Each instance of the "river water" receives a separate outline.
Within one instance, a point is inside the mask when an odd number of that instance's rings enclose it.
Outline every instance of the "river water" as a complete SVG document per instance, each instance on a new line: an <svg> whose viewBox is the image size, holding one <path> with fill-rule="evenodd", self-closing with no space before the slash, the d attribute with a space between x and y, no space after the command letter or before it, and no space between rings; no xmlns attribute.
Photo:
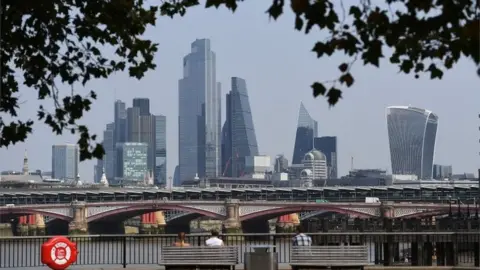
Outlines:
<svg viewBox="0 0 480 270"><path fill-rule="evenodd" d="M159 252L162 246L171 245L173 240L162 238L143 238L141 239L132 239L125 242L125 250L123 241L81 241L80 239L76 241L79 252L77 262L78 266L84 266L88 268L92 268L92 266L105 265L116 266L121 267L124 261L132 268L132 264L137 265L155 265L160 261ZM40 257L41 247L41 242L36 243L32 243L32 239L25 238L12 241L1 240L0 245L0 268L31 269L46 269L42 266ZM263 245L272 245L273 241L257 240L230 241L226 240L226 245L235 245L239 247L239 254L240 262L243 262L244 252L250 251L252 246ZM289 261L291 243L289 238L274 241L276 251L278 255L280 263L288 263ZM374 261L374 245L369 245L369 255L372 262ZM190 244L197 245L204 241L201 239L191 239Z"/></svg>

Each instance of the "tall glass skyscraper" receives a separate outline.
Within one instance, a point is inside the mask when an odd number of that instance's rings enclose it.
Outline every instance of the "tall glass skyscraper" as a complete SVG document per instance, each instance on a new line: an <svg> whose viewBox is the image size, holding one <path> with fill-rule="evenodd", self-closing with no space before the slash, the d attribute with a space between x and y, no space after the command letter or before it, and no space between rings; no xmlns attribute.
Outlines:
<svg viewBox="0 0 480 270"><path fill-rule="evenodd" d="M222 131L222 172L223 176L238 177L242 175L245 169L245 158L249 156L256 156L259 154L258 147L249 100L246 84L245 80L237 77L232 77L231 82L231 91L226 96L226 119Z"/></svg>
<svg viewBox="0 0 480 270"><path fill-rule="evenodd" d="M338 158L337 153L337 136L325 136L319 137L314 139L314 147L325 155L327 160L327 164L328 178L337 178L337 174L338 170L337 162Z"/></svg>
<svg viewBox="0 0 480 270"><path fill-rule="evenodd" d="M296 132L295 142L292 161L292 164L301 164L305 154L314 148L314 138L318 136L318 123L311 117L309 113L306 109L303 103L301 103L300 106L298 121Z"/></svg>
<svg viewBox="0 0 480 270"><path fill-rule="evenodd" d="M105 173L108 180L111 181L115 178L115 159L116 154L114 137L115 127L115 123L110 123L106 125L106 129L103 133L103 138L104 138L102 146L103 146L105 153L104 157L104 161Z"/></svg>
<svg viewBox="0 0 480 270"><path fill-rule="evenodd" d="M79 154L79 147L75 144L65 144L61 145L52 145L52 177L56 179L69 180L75 180L78 174Z"/></svg>
<svg viewBox="0 0 480 270"><path fill-rule="evenodd" d="M155 184L164 185L166 184L167 179L166 175L167 165L166 153L167 155L166 146L166 116L160 115L156 115L155 118L155 167L154 180Z"/></svg>
<svg viewBox="0 0 480 270"><path fill-rule="evenodd" d="M117 143L122 143L126 142L126 138L127 134L126 129L126 119L127 115L126 108L126 104L120 100L116 100L114 104L114 133L112 149L113 151ZM119 175L116 163L117 159L113 157L113 165L114 177L118 177ZM115 156L117 151L114 151ZM101 173L100 176L101 178Z"/></svg>
<svg viewBox="0 0 480 270"><path fill-rule="evenodd" d="M392 170L392 175L414 175L421 179L432 179L434 157L436 136L438 121L438 116L428 110L406 106L393 106L387 108L387 121Z"/></svg>
<svg viewBox="0 0 480 270"><path fill-rule="evenodd" d="M183 78L179 80L179 171L180 181L189 180L193 179L198 172L198 177L215 177L221 174L221 139L220 135L221 131L221 94L220 85L216 80L216 57L211 48L209 39L197 39L191 45L191 53L184 57L183 62Z"/></svg>
<svg viewBox="0 0 480 270"><path fill-rule="evenodd" d="M155 116L149 114L149 100L145 98L135 98L133 101L134 106L127 109L126 114L126 141L129 142L146 143L148 146L148 172L154 174L155 170L155 151L156 153L155 142L156 138L155 133L155 127L156 121Z"/></svg>

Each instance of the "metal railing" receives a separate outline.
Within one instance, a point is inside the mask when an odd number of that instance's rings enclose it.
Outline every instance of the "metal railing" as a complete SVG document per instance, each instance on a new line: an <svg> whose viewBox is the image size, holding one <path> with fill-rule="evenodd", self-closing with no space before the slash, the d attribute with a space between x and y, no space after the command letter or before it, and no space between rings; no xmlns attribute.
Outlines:
<svg viewBox="0 0 480 270"><path fill-rule="evenodd" d="M426 248L431 247L431 260L426 261L432 265L455 265L470 266L479 265L480 232L450 233L446 232L368 233L348 232L350 233L310 233L314 245L367 245L369 252L369 260L372 264L381 265L403 265L408 266L416 263L419 257L425 258L428 252L418 255L419 243ZM76 243L79 251L78 258L76 265L117 265L125 267L132 264L143 265L156 265L159 261L159 252L162 246L170 246L176 239L176 235L91 235L87 236L70 236L70 240ZM46 237L14 237L0 238L0 268L42 267L40 257L41 245L50 238ZM274 245L278 254L278 262L283 263L289 263L292 234L230 234L222 236L226 245L234 245L239 247L239 257L243 264L243 254L253 245ZM201 235L187 235L187 242L194 246L203 245L209 236L205 234ZM448 258L442 261L436 257ZM445 253L448 248L449 252Z"/></svg>

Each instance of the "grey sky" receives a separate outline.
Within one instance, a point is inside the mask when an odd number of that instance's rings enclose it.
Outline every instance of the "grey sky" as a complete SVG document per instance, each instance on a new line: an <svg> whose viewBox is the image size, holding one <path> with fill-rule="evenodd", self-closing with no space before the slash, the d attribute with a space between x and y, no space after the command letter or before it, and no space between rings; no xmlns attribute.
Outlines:
<svg viewBox="0 0 480 270"><path fill-rule="evenodd" d="M293 30L293 17L290 13L276 22L270 21L264 12L270 1L249 1L241 3L235 15L224 9L207 11L200 7L190 10L186 17L173 19L163 18L158 21L157 27L148 30L148 36L160 44L159 51L156 56L157 70L148 73L141 81L128 78L127 73L114 75L109 80L91 82L87 89L96 89L99 98L83 121L93 132L100 136L107 123L113 121L113 103L116 98L127 102L130 107L133 97L148 97L151 101L151 113L167 115L167 149L168 169L167 176L171 176L178 161L178 80L182 75L182 57L190 52L190 43L197 38L210 38L217 57L217 78L222 83L223 107L225 95L230 89L230 76L246 78L260 153L273 156L282 152L291 161L299 105L302 100L312 116L318 121L319 135L338 135L339 159L339 176L348 173L352 155L355 168L390 168L385 112L386 107L392 105L410 105L431 110L439 116L435 163L453 165L454 172L474 172L478 166L479 138L479 111L480 89L473 62L465 59L441 81L432 81L427 78L416 80L411 76L397 74L398 69L383 62L384 68L379 69L361 66L359 61L353 71L356 81L354 87L344 92L344 99L331 110L323 98L313 99L310 86L314 80L329 80L338 76L337 67L342 61L342 56L319 60L310 51L316 40L323 37L314 31L308 36ZM70 135L54 136L44 124L36 124L34 134L23 144L0 150L1 170L13 169L21 170L24 150L28 148L30 169L51 170L51 144L76 142L77 138ZM21 117L36 119L36 91L23 87ZM93 161L87 161L80 164L80 178L88 182L93 180ZM63 92L70 93L69 87L62 87Z"/></svg>

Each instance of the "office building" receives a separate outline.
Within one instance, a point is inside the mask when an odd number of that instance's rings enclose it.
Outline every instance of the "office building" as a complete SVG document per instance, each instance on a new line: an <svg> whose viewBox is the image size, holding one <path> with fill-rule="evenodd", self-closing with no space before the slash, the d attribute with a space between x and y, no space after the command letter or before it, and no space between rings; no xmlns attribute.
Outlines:
<svg viewBox="0 0 480 270"><path fill-rule="evenodd" d="M106 129L103 133L103 142L102 146L103 146L105 152L104 159L104 168L105 174L109 182L113 181L116 175L115 170L115 166L116 154L114 137L115 129L115 123L110 123L106 125Z"/></svg>
<svg viewBox="0 0 480 270"><path fill-rule="evenodd" d="M283 155L278 155L275 159L274 172L277 173L283 173L288 172L288 166L289 168L288 159Z"/></svg>
<svg viewBox="0 0 480 270"><path fill-rule="evenodd" d="M177 166L175 166L173 177L173 186L176 187L180 187L182 183L182 181L180 181L179 168L178 164Z"/></svg>
<svg viewBox="0 0 480 270"><path fill-rule="evenodd" d="M453 174L451 165L444 165L434 164L433 169L433 179L440 180L450 179L451 178Z"/></svg>
<svg viewBox="0 0 480 270"><path fill-rule="evenodd" d="M140 98L134 100L134 105L136 106L127 109L126 126L126 136L127 142L147 143L148 149L148 172L153 174L155 171L155 151L156 153L155 143L156 139L155 132L156 117L152 115L145 114L150 111L147 107L149 103L148 99ZM117 173L121 173L120 171Z"/></svg>
<svg viewBox="0 0 480 270"><path fill-rule="evenodd" d="M231 91L226 94L226 119L222 131L222 176L233 177L238 177L245 173L245 160L247 157L258 156L259 152L250 104L245 80L237 77L231 77Z"/></svg>
<svg viewBox="0 0 480 270"><path fill-rule="evenodd" d="M133 107L135 108L139 108L139 114L142 116L149 116L150 114L150 102L148 98L134 98L133 101Z"/></svg>
<svg viewBox="0 0 480 270"><path fill-rule="evenodd" d="M166 128L166 116L160 115L155 116L155 162L154 183L157 185L165 185L167 181L167 175L166 177L167 168L167 164L166 135L167 137Z"/></svg>
<svg viewBox="0 0 480 270"><path fill-rule="evenodd" d="M317 150L311 150L304 156L303 163L304 168L301 174L302 177L310 177L314 180L321 179L328 179L327 168L327 162L326 155L321 152Z"/></svg>
<svg viewBox="0 0 480 270"><path fill-rule="evenodd" d="M325 155L327 160L327 164L328 178L337 178L338 167L337 162L338 158L337 153L337 136L324 136L322 137L318 137L314 139L314 147Z"/></svg>
<svg viewBox="0 0 480 270"><path fill-rule="evenodd" d="M311 117L309 113L306 109L303 103L301 103L300 106L299 114L296 132L295 142L292 161L292 164L301 164L305 154L314 148L314 138L318 136L318 123Z"/></svg>
<svg viewBox="0 0 480 270"><path fill-rule="evenodd" d="M79 154L79 147L75 144L65 144L61 145L52 145L52 176L54 179L69 180L75 180L78 174Z"/></svg>
<svg viewBox="0 0 480 270"><path fill-rule="evenodd" d="M94 165L94 183L99 183L101 178L104 171L104 160L102 159L97 159L97 163L98 164ZM103 142L102 143L103 145Z"/></svg>
<svg viewBox="0 0 480 270"><path fill-rule="evenodd" d="M436 136L438 121L438 116L428 110L407 106L393 106L387 108L387 125L391 159L392 173L394 179L406 179L411 180L414 178L421 180L432 180Z"/></svg>
<svg viewBox="0 0 480 270"><path fill-rule="evenodd" d="M114 104L114 135L112 147L113 149L117 143L121 143L126 142L127 132L126 128L127 122L126 117L127 119L126 104L120 100L116 100ZM113 158L114 162L113 166L114 176L117 176L116 162L116 158ZM99 178L100 181L101 176L101 172ZM116 153L116 151L113 152Z"/></svg>
<svg viewBox="0 0 480 270"><path fill-rule="evenodd" d="M119 170L122 174L117 178L117 182L126 183L135 183L144 182L145 176L148 172L148 144L144 143L132 142L126 142L124 143L119 143L116 145L117 155L117 162Z"/></svg>
<svg viewBox="0 0 480 270"><path fill-rule="evenodd" d="M255 179L266 179L266 173L271 171L271 157L269 156L247 156L249 157L245 157L245 163L244 161L245 166L244 170L240 176L239 174L239 177L248 176L248 178Z"/></svg>
<svg viewBox="0 0 480 270"><path fill-rule="evenodd" d="M199 177L215 177L221 174L221 94L220 85L216 80L216 63L215 54L211 49L210 39L197 39L191 45L191 51L183 60L183 78L179 80L179 171L180 181L191 180L198 174Z"/></svg>

